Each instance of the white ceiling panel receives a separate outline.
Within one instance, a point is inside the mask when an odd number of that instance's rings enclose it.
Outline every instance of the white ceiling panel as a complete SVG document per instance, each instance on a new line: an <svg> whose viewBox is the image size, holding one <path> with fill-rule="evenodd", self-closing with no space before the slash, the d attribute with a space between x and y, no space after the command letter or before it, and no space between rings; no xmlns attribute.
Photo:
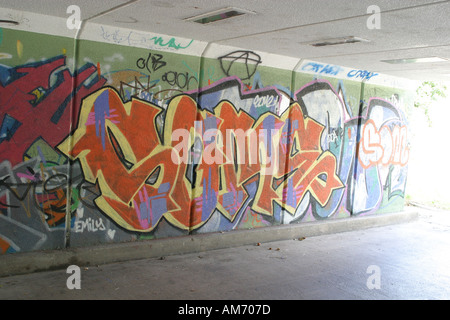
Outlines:
<svg viewBox="0 0 450 320"><path fill-rule="evenodd" d="M95 22L133 28L137 30L154 32L206 41L215 41L239 37L244 37L267 32L337 20L358 16L366 16L368 7L374 4L373 0L342 1L336 0L316 0L312 1L292 0L275 1L271 0L212 0L208 1L202 0L140 0L132 5L105 15L95 20ZM234 7L254 12L256 14L237 17L224 21L203 25L185 21L184 19L223 8L225 7ZM426 4L438 3L442 1L418 0L378 0L377 4L383 12L409 7L421 7Z"/></svg>
<svg viewBox="0 0 450 320"><path fill-rule="evenodd" d="M380 61L390 59L415 58L434 56L450 59L450 0L356 0L352 1L330 0L133 0L109 0L105 1L77 0L0 0L0 7L64 18L68 16L67 11L68 5L79 5L83 19L96 24L145 32L149 32L208 42L278 55L288 56L297 59L303 58L338 65L363 69L412 78L447 79L450 72L450 62L418 64L391 65ZM187 18L220 9L225 7L233 7L249 11L254 13L204 25L184 20ZM307 43L345 36L354 36L370 40L369 42L319 47L313 47ZM367 27L368 7L375 4L381 9L380 28L371 30Z"/></svg>
<svg viewBox="0 0 450 320"><path fill-rule="evenodd" d="M385 13L381 14L381 28L372 30L366 28L367 17L361 17L349 18L317 24L309 25L242 37L235 39L219 42L225 44L239 46L245 46L253 50L277 50L279 54L309 58L328 57L333 57L350 54L389 51L411 48L438 47L444 45L450 45L450 20L448 16L450 12L450 5L441 3L436 5ZM323 47L314 47L306 43L319 42L327 39L347 36L354 36L369 40L370 42L356 43Z"/></svg>

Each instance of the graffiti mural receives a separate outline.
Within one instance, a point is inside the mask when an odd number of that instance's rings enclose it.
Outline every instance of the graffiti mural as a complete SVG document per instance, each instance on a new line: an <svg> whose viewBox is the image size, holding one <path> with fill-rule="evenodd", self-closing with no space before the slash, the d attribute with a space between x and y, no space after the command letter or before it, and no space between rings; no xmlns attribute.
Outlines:
<svg viewBox="0 0 450 320"><path fill-rule="evenodd" d="M81 105L79 95L87 95L102 87L105 83L104 79L97 79L87 85L86 81L92 74L96 74L96 68L92 65L86 64L73 74L66 68L66 56L58 56L53 58L12 68L1 67L0 104L1 133L0 148L1 165L0 174L0 205L1 213L0 236L4 244L3 252L14 252L26 248L33 249L38 248L63 247L65 217L67 212L75 212L78 202L77 191L72 192L73 198L69 199L68 191L69 175L66 157L54 147L68 134L71 122L71 108L77 113Z"/></svg>
<svg viewBox="0 0 450 320"><path fill-rule="evenodd" d="M315 75L305 76L296 87L289 87L290 78L282 83L271 81L270 75L279 71L262 69L263 59L258 54L246 51L234 51L200 63L194 63L185 56L141 49L129 58L112 44L108 44L111 57L88 57L77 70L71 72L65 54L13 66L0 65L0 251L6 253L50 249L109 242L130 241L180 235L262 227L397 210L396 202L404 198L409 152L407 120L400 107L385 97L374 97L364 100L358 90L356 98L346 93L346 86L356 79L334 79L344 68L310 62L303 69ZM365 81L383 76L376 74L365 75Z"/></svg>
<svg viewBox="0 0 450 320"><path fill-rule="evenodd" d="M222 101L213 108L215 112L203 111L189 95L176 96L169 104L164 122L163 143L156 127L156 118L162 110L156 106L136 99L124 104L116 90L105 88L84 100L77 130L60 145L59 149L74 160L80 160L86 180L92 183L98 182L102 195L95 200L97 205L120 225L130 230L151 231L163 216L179 228L196 229L205 223L216 209L232 223L249 205L253 211L269 216L274 216L275 203L289 212L294 212L307 192L323 207L334 190L344 185L336 175L336 160L332 152L321 150L320 141L324 127L312 119L305 116L296 102L279 117L269 112L256 119L227 101ZM190 157L190 152L194 148L199 157ZM195 165L195 177L187 178Z"/></svg>
<svg viewBox="0 0 450 320"><path fill-rule="evenodd" d="M242 85L236 77L190 94L182 94L172 98L166 110L146 101L135 99L125 103L114 88L103 88L83 101L78 128L58 148L73 160L79 160L86 180L99 185L101 196L94 200L100 209L124 228L135 231L152 231L163 217L174 226L191 231L198 229L208 222L215 212L221 214L219 230L236 228L246 209L278 224L301 217L309 208L317 218L326 218L333 214L341 203L350 173L355 173L353 197L368 199L363 208L353 208L353 201L348 202L347 211L356 213L373 209L379 202L379 193L359 195L358 183L362 176L374 177L381 189L386 182L385 168L390 165L404 167L408 160L406 129L394 106L384 102L380 111L386 119L377 127L372 118L379 104L376 98L369 102L368 116L358 132L356 123L328 81L314 81L301 89L296 93L297 100L280 116L268 111L257 117L252 117L252 110L259 107L261 101L278 101L279 93L272 88L262 90L241 92ZM164 112L164 125L160 134L156 119ZM388 169L391 175L402 177L402 168L399 172ZM232 99L237 90L239 98ZM376 181L370 181L372 189ZM394 120L390 112L398 117Z"/></svg>
<svg viewBox="0 0 450 320"><path fill-rule="evenodd" d="M22 161L27 149L38 139L44 140L52 149L67 135L71 121L70 110L73 103L74 107L73 112L77 113L80 105L79 98L84 96L105 85L105 79L97 79L97 81L86 86L85 82L91 75L96 74L96 66L87 64L78 70L73 76L68 69L58 70L66 65L65 56L59 56L42 62L34 63L13 68L2 68L1 72L0 101L2 125L1 130L3 134L0 146L0 158L9 161L14 166Z"/></svg>

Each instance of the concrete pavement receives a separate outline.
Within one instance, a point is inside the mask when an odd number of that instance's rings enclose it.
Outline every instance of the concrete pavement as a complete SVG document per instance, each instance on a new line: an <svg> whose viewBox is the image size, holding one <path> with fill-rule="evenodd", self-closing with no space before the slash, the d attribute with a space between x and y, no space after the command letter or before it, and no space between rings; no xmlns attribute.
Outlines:
<svg viewBox="0 0 450 320"><path fill-rule="evenodd" d="M380 226L372 228L244 245L236 247L104 264L80 267L80 289L68 289L67 284L73 274L64 269L11 276L0 278L0 299L98 299L207 300L211 299L226 300L346 299L357 300L388 299L450 299L450 212L419 209L419 218L409 222Z"/></svg>

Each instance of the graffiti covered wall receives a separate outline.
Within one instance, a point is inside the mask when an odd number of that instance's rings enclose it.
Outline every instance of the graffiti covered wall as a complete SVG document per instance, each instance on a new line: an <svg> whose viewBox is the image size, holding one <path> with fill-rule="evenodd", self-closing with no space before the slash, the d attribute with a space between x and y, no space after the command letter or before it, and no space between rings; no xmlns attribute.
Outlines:
<svg viewBox="0 0 450 320"><path fill-rule="evenodd" d="M409 152L407 122L402 110L409 93L405 89L377 83L384 75L304 60L294 71L266 65L264 55L249 51L224 48L221 53L212 57L195 56L184 52L194 42L162 37L138 38L149 47L135 47L118 42L131 41L131 33L127 38L101 28L102 42L79 40L76 57L72 39L41 34L3 29L0 50L0 245L1 253L8 253L168 237L190 234L253 228L403 210Z"/></svg>

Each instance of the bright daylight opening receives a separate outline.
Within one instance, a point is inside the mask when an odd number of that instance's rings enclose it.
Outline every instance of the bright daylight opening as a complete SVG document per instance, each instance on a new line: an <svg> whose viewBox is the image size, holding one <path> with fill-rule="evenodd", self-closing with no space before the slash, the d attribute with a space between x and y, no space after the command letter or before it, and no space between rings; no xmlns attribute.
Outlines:
<svg viewBox="0 0 450 320"><path fill-rule="evenodd" d="M408 173L408 177L406 193L407 201L411 204L429 206L442 209L450 209L450 193L449 189L450 173L448 169L449 152L447 147L446 138L448 135L448 120L450 116L450 75L449 82L425 82L418 84L417 93L414 106L410 108L408 117L411 146Z"/></svg>

